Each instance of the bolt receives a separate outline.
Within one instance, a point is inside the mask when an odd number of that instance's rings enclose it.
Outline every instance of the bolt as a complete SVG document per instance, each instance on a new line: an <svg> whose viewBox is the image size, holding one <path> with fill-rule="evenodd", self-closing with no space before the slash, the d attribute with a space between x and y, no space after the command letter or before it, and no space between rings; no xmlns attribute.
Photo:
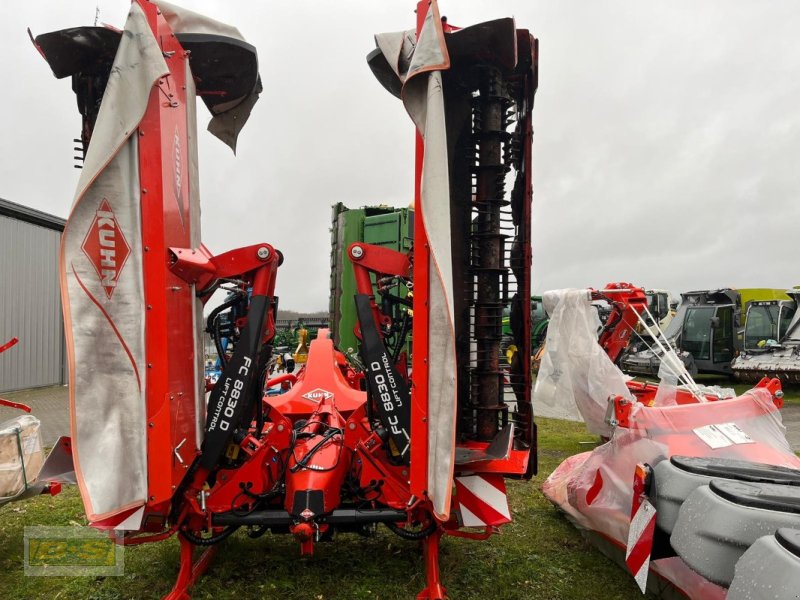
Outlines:
<svg viewBox="0 0 800 600"><path fill-rule="evenodd" d="M268 259L270 255L270 251L269 248L265 247L260 247L257 251L257 255L259 259L264 260Z"/></svg>
<svg viewBox="0 0 800 600"><path fill-rule="evenodd" d="M280 433L281 432L284 430L284 426L281 424L280 423L277 427L277 429Z"/></svg>
<svg viewBox="0 0 800 600"><path fill-rule="evenodd" d="M351 421L348 426L350 430L355 430L356 428L356 424L352 422Z"/></svg>
<svg viewBox="0 0 800 600"><path fill-rule="evenodd" d="M360 246L354 246L351 250L351 256L356 259L358 259L362 258L364 254L364 249Z"/></svg>

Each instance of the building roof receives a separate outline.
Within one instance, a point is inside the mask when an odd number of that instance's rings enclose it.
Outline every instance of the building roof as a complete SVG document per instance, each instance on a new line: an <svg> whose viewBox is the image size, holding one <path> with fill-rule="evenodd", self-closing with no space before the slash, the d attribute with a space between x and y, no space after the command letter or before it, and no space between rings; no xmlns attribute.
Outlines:
<svg viewBox="0 0 800 600"><path fill-rule="evenodd" d="M5 216L51 229L59 231L63 231L65 226L66 220L44 212L0 198L0 216Z"/></svg>

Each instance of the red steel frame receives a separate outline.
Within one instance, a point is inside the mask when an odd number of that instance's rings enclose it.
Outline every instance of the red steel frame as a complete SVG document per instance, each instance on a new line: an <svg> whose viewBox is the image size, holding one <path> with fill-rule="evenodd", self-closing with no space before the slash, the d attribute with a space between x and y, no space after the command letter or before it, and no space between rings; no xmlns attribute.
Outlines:
<svg viewBox="0 0 800 600"><path fill-rule="evenodd" d="M327 385L345 398L356 391L358 381L339 358L324 354L325 340L316 340L324 364L333 369L334 359L342 375L321 374L316 364L308 365L292 382L292 389L282 398L263 401L274 414L261 432L252 430L240 447L250 458L229 474L229 481L221 477L203 500L209 510L199 507L198 496L209 474L198 468L187 481L187 472L200 450L195 432L199 418L197 399L199 377L195 341L195 292L221 277L237 276L251 286L253 295L273 296L280 254L267 244L245 247L214 257L203 247L192 249L188 155L190 148L187 122L186 65L188 57L155 4L145 0L133 0L140 5L170 67L170 73L158 81L151 92L145 115L136 133L139 147L145 317L147 446L149 495L145 507L144 536L128 536L126 545L166 539L182 527L192 531L218 529L211 516L230 509L232 489L247 476L268 476L265 457L288 447L289 430L314 404L298 397L305 386ZM345 446L364 459L363 466L387 480L382 504L408 513L410 522L425 523L433 519L427 494L428 468L428 424L429 282L431 260L421 203L421 184L424 141L416 132L414 205L418 216L414 234L413 365L411 416L412 429L410 469L384 463L377 453L383 444L370 427L362 403L348 413ZM440 538L446 533L481 539L493 533L459 532L455 516L421 541L425 557L427 586L418 599L442 599L447 595L440 581L438 559ZM369 271L408 276L412 268L408 256L368 245L362 268L356 269L359 288L372 288ZM217 546L210 548L194 563L194 544L181 537L181 567L176 585L167 597L172 600L187 598L187 591L209 563ZM469 472L522 476L530 473L530 450L513 450L509 458L469 464ZM424 0L417 6L417 31L421 28L431 3ZM266 341L275 333L271 312L266 319L263 335ZM526 272L519 292L529 296L530 274ZM526 183L530 191L530 153L526 153ZM525 128L525 144L531 141L530 113ZM524 242L524 260L530 261L529 239ZM169 513L177 505L169 530L165 528ZM529 222L530 196L524 211ZM474 442L468 446L486 447L485 443ZM94 523L102 528L113 523ZM528 331L530 316L524 317Z"/></svg>
<svg viewBox="0 0 800 600"><path fill-rule="evenodd" d="M412 431L411 448L410 490L412 495L421 498L427 497L428 453L428 389L429 371L427 361L429 350L429 314L428 310L430 265L430 253L422 210L421 197L422 170L424 155L424 141L419 131L415 129L415 165L414 198L415 219L414 228L414 293L413 300L414 318L412 326L412 336L415 350L412 354L412 366L413 378L411 388L411 427ZM424 0L417 3L416 16L416 34L420 34L430 3Z"/></svg>
<svg viewBox="0 0 800 600"><path fill-rule="evenodd" d="M163 502L163 513L199 449L196 438L197 409L195 404L196 376L196 354L193 312L194 289L176 275L165 269L164 260L169 247L191 247L189 197L188 139L185 74L188 57L155 5L149 2L139 2L168 62L170 74L160 79L151 92L147 110L138 130L142 221L142 233L145 304L145 350L148 361L146 373L146 398L148 429L148 504L154 508ZM176 172L181 177L180 186L175 185ZM186 150L175 153L175 144ZM181 454L183 462L175 459L176 452Z"/></svg>

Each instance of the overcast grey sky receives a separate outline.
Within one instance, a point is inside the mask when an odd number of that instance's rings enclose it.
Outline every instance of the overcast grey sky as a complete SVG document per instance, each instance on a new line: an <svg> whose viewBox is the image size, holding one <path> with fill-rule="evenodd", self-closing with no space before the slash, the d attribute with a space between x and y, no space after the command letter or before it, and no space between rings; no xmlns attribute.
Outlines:
<svg viewBox="0 0 800 600"><path fill-rule="evenodd" d="M616 279L676 291L713 287L789 287L798 283L796 233L800 220L800 3L796 1L522 1L440 0L440 8L452 24L463 25L510 15L540 39L540 83L534 114L534 289L597 286ZM260 241L271 242L287 256L277 283L282 307L305 311L327 307L330 204L341 201L351 206L380 203L405 206L412 200L413 128L400 103L375 82L363 58L374 47L372 34L414 26L413 0L275 2L187 0L181 4L238 27L259 52L264 91L240 139L237 157L209 134L199 136L204 242L215 252ZM79 118L68 80L56 80L27 39L26 26L36 34L94 22L96 1L45 2L31 1L0 6L3 137L0 147L0 197L66 217L77 180L71 141L79 133ZM128 6L126 0L100 0L100 21L122 27Z"/></svg>

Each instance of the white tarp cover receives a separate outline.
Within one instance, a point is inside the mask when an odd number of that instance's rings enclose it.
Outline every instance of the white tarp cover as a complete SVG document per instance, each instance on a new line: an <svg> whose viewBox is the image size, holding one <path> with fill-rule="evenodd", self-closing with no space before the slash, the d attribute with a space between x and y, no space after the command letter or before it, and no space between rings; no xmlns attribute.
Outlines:
<svg viewBox="0 0 800 600"><path fill-rule="evenodd" d="M617 428L608 442L591 451L568 457L548 478L541 488L546 497L569 516L578 527L601 533L624 553L627 540L633 495L632 484L636 465L643 462L653 466L673 455L697 457L724 457L796 468L800 468L800 459L795 455L786 439L780 413L774 404L769 391L764 388L755 388L734 399L694 404L650 407L638 403L632 412L630 429ZM723 599L725 590L709 582L692 571L677 557L652 561L649 567L687 593L690 598L701 600ZM742 443L732 443L724 447L713 448L695 431L713 425L728 426L733 423L752 440Z"/></svg>
<svg viewBox="0 0 800 600"><path fill-rule="evenodd" d="M627 378L612 362L598 342L598 336L601 325L597 310L591 303L591 294L587 290L565 289L545 292L543 299L546 311L550 316L544 353L534 389L533 400L537 416L578 421L585 421L590 432L607 437L611 435L612 429L605 421L609 396L616 395L634 400L626 385Z"/></svg>
<svg viewBox="0 0 800 600"><path fill-rule="evenodd" d="M169 71L142 9L135 2L131 7L107 85L70 214L61 241L61 284L70 377L71 427L76 474L89 521L102 520L143 505L147 495L144 313L138 159L136 129L144 114L153 84ZM116 262L128 248L124 263Z"/></svg>
<svg viewBox="0 0 800 600"><path fill-rule="evenodd" d="M71 423L75 471L89 521L94 522L129 513L144 505L147 495L146 371L140 199L137 135L133 135L145 113L151 91L157 80L170 72L140 5L133 3L122 34L61 244L61 287L69 364ZM187 77L187 122L189 146L191 246L200 247L200 215L196 142L196 116L193 77ZM158 3L176 33L212 33L243 39L234 28L170 5ZM232 148L257 95L240 103L247 110L231 122L211 120L210 130ZM197 444L201 442L204 407L201 387L202 364L196 366L198 414ZM198 360L202 362L202 307L196 304ZM139 529L142 512L137 510L121 527L127 529Z"/></svg>
<svg viewBox="0 0 800 600"><path fill-rule="evenodd" d="M449 516L454 463L456 406L456 369L451 243L450 197L446 127L441 71L451 66L436 0L430 6L416 44L414 33L409 31L376 35L376 43L403 85L401 96L405 106L424 140L424 153L421 188L421 217L429 239L431 260L429 287L429 339L428 428L429 432L428 491L436 517L445 521Z"/></svg>

